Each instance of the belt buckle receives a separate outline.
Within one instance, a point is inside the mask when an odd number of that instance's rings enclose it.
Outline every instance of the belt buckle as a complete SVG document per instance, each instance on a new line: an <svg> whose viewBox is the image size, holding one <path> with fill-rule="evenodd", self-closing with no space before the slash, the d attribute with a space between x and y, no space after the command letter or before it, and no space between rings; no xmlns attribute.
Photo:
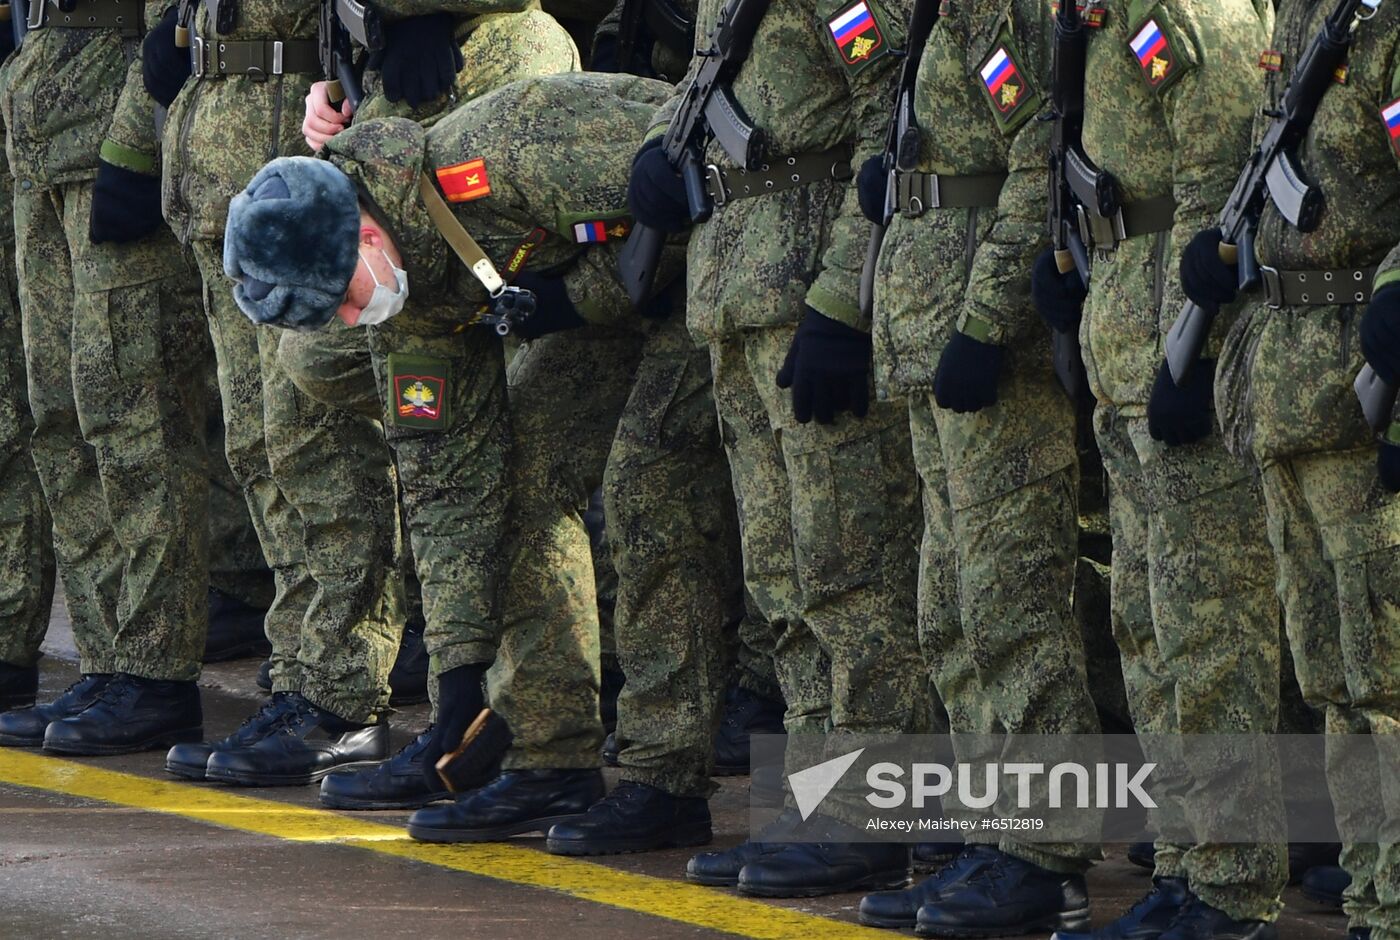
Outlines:
<svg viewBox="0 0 1400 940"><path fill-rule="evenodd" d="M706 164L706 177L709 184L710 194L715 207L723 207L729 199L729 193L726 187L723 172L716 163Z"/></svg>
<svg viewBox="0 0 1400 940"><path fill-rule="evenodd" d="M206 71L205 48L205 40L198 36L192 36L190 51L192 63L192 73L195 78L202 77Z"/></svg>
<svg viewBox="0 0 1400 940"><path fill-rule="evenodd" d="M283 74L284 49L284 45L283 41L277 40L272 43L272 63L271 74L275 75L279 75Z"/></svg>
<svg viewBox="0 0 1400 940"><path fill-rule="evenodd" d="M926 193L928 201L928 208L937 209L942 207L941 190L941 178L939 174L935 173L925 174L924 178L927 182L927 188Z"/></svg>
<svg viewBox="0 0 1400 940"><path fill-rule="evenodd" d="M27 13L26 20L27 28L32 30L42 28L44 21L47 4L47 0L31 0Z"/></svg>
<svg viewBox="0 0 1400 940"><path fill-rule="evenodd" d="M1284 302L1282 280L1278 270L1268 266L1260 266L1261 285L1264 291L1266 305L1274 310L1282 307Z"/></svg>

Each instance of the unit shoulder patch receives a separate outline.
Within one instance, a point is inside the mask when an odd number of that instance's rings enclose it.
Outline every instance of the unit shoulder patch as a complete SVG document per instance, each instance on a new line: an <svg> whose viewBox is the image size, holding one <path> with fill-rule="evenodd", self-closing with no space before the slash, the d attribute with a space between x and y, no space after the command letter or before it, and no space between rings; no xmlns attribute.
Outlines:
<svg viewBox="0 0 1400 940"><path fill-rule="evenodd" d="M448 378L451 364L446 360L431 357L390 354L388 368L390 376L389 391L392 398L388 412L392 424L401 427L441 430L448 426Z"/></svg>
<svg viewBox="0 0 1400 940"><path fill-rule="evenodd" d="M891 51L871 0L857 0L844 6L835 14L826 20L825 30L843 64L852 72L857 71Z"/></svg>
<svg viewBox="0 0 1400 940"><path fill-rule="evenodd" d="M1183 59L1173 39L1170 24L1158 16L1148 17L1130 36L1129 46L1140 68L1140 73L1148 88L1158 94L1172 85L1189 68L1189 61Z"/></svg>
<svg viewBox="0 0 1400 940"><path fill-rule="evenodd" d="M1386 129L1389 141L1393 151L1400 157L1400 99L1399 97L1381 109L1381 117Z"/></svg>
<svg viewBox="0 0 1400 940"><path fill-rule="evenodd" d="M1004 42L999 42L977 68L980 82L1001 130L1008 133L1018 128L1035 111L1039 101L1039 95L1031 85L1024 70L1018 63L1013 47Z"/></svg>
<svg viewBox="0 0 1400 940"><path fill-rule="evenodd" d="M436 169L435 175L446 200L453 203L471 201L488 196L492 192L484 158L475 158L470 160Z"/></svg>

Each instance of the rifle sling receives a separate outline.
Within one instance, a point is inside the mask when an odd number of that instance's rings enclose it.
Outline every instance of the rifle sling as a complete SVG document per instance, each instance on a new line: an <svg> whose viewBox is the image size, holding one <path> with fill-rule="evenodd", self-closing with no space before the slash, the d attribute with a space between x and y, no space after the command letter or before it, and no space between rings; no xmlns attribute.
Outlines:
<svg viewBox="0 0 1400 940"><path fill-rule="evenodd" d="M441 236L492 297L499 295L505 289L505 282L486 253L455 216L428 176L424 174L420 177L419 190L428 215Z"/></svg>
<svg viewBox="0 0 1400 940"><path fill-rule="evenodd" d="M191 43L191 58L193 75L197 77L220 75L244 75L252 77L266 77L285 74L322 74L318 42L314 40L208 40L196 36Z"/></svg>
<svg viewBox="0 0 1400 940"><path fill-rule="evenodd" d="M1006 174L955 176L896 170L896 210L907 218L915 218L933 208L959 208L992 207L996 205L1006 178Z"/></svg>
<svg viewBox="0 0 1400 940"><path fill-rule="evenodd" d="M850 180L853 175L851 164L852 149L846 144L825 151L782 158L765 163L753 171L720 167L714 164L709 165L706 172L706 185L717 209L731 201L794 188L825 180Z"/></svg>
<svg viewBox="0 0 1400 940"><path fill-rule="evenodd" d="M1377 268L1283 271L1267 266L1260 266L1260 273L1266 304L1273 308L1288 306L1322 306L1369 303Z"/></svg>

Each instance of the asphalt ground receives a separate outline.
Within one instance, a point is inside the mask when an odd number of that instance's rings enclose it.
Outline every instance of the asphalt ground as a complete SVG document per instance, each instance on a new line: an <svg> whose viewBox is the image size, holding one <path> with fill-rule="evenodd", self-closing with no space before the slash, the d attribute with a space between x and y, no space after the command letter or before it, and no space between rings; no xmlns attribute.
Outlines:
<svg viewBox="0 0 1400 940"><path fill-rule="evenodd" d="M416 843L404 833L405 812L346 813L321 809L315 788L246 789L185 782L164 774L160 752L101 759L60 759L36 750L0 749L0 940L226 937L349 938L403 935L422 938L669 938L733 935L761 938L890 937L899 934L862 928L855 923L859 894L795 901L757 901L730 891L687 885L681 876L691 849L583 860L557 858L543 852L543 838L524 836L503 844L446 846ZM226 735L256 708L260 697L253 683L256 659L207 667L204 683L205 732L212 738ZM1149 889L1148 874L1125 861L1122 846L1107 846L1105 859L1088 876L1096 923L1108 921ZM1289 890L1279 932L1284 940L1343 938L1344 920ZM711 803L717 848L741 842L748 823L747 778L726 778ZM57 693L76 677L65 616L58 607L43 662L41 698ZM395 748L427 722L426 705L394 714Z"/></svg>

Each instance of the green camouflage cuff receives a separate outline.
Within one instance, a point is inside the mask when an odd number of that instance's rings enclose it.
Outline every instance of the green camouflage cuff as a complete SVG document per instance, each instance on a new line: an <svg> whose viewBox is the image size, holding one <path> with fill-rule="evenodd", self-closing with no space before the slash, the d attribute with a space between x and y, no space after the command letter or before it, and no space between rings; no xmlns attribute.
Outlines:
<svg viewBox="0 0 1400 940"><path fill-rule="evenodd" d="M958 331L979 342L1003 346L1005 338L1005 330L1000 326L971 314L964 312L957 327Z"/></svg>
<svg viewBox="0 0 1400 940"><path fill-rule="evenodd" d="M1395 268L1378 273L1374 280L1372 288L1372 295L1385 287L1393 284L1400 283L1400 268Z"/></svg>
<svg viewBox="0 0 1400 940"><path fill-rule="evenodd" d="M483 641L469 641L448 645L436 651L430 651L429 675L435 677L461 666L476 664L490 664L495 660L497 651L494 645Z"/></svg>
<svg viewBox="0 0 1400 940"><path fill-rule="evenodd" d="M820 285L812 285L805 298L807 305L822 315L858 330L869 332L871 328L870 321L862 319L858 305L840 297Z"/></svg>
<svg viewBox="0 0 1400 940"><path fill-rule="evenodd" d="M156 174L156 163L154 155L125 146L108 139L103 141L100 150L100 159L105 162L140 174L151 175Z"/></svg>

